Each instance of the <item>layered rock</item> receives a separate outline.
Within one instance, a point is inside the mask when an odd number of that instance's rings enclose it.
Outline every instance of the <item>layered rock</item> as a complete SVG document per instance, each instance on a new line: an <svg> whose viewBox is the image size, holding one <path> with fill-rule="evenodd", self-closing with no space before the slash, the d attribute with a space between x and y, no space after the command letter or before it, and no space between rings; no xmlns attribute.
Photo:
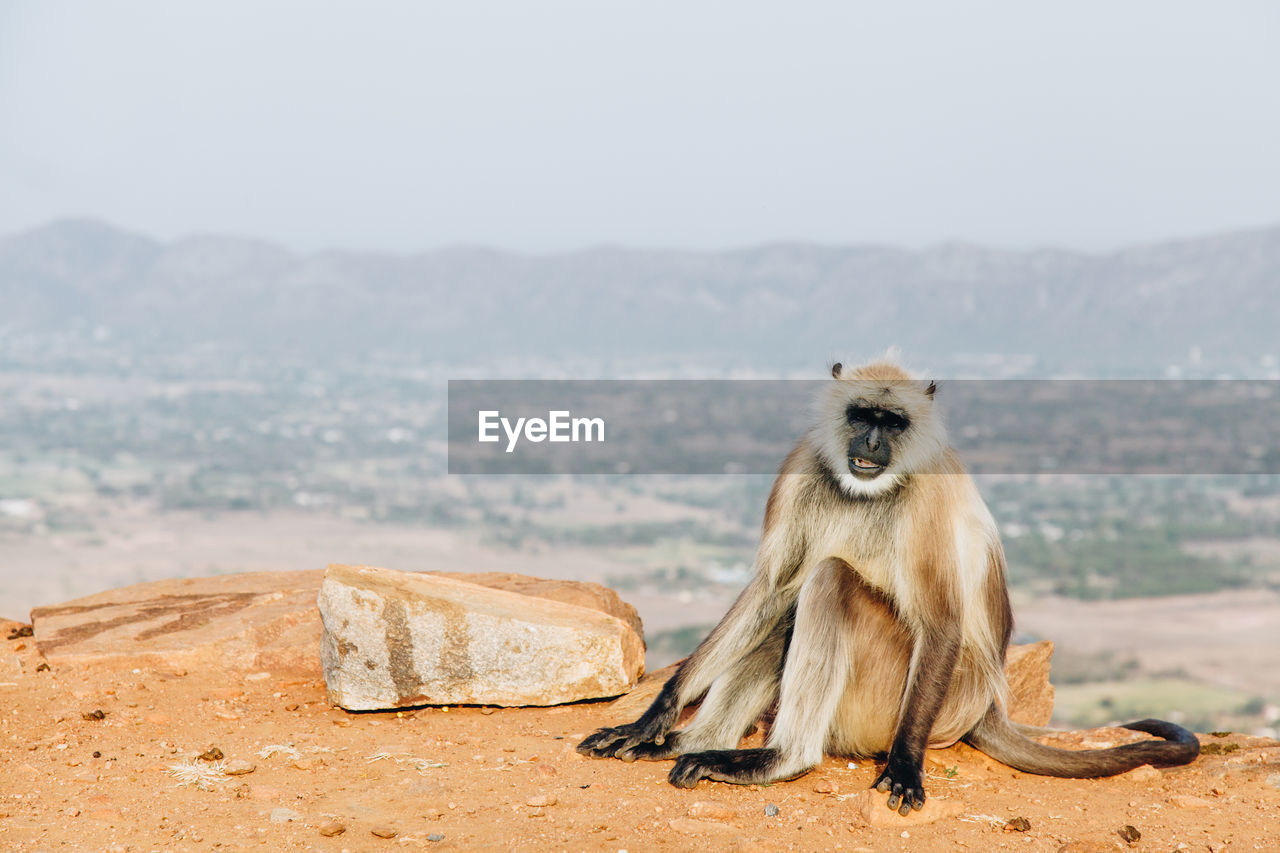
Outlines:
<svg viewBox="0 0 1280 853"><path fill-rule="evenodd" d="M321 654L330 701L349 710L370 710L429 704L547 705L618 695L633 687L643 669L644 645L635 611L603 587L497 576L490 585L469 582L457 576L403 573L372 567L329 566L318 599L324 630Z"/></svg>

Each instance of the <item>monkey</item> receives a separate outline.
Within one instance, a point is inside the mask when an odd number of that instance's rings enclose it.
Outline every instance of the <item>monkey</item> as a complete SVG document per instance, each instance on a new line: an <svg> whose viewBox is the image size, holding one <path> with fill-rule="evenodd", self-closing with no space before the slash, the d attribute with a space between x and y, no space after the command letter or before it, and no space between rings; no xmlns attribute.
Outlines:
<svg viewBox="0 0 1280 853"><path fill-rule="evenodd" d="M1168 721L1145 719L1125 726L1158 737L1111 748L1079 751L1044 746L1007 718L1004 662L1014 623L1006 585L1006 564L994 518L948 440L941 416L933 409L937 383L916 379L892 360L882 359L853 369L836 363L817 403L814 423L784 461L767 500L753 576L727 613L666 683L648 709L634 723L602 728L582 741L577 750L588 757L675 761L667 779L677 787L694 788L701 779L741 784L770 783L800 777L829 755L884 760L872 788L888 795L887 806L905 815L924 806L924 749L965 742L1006 765L1027 773L1073 778L1110 776L1146 764L1169 766L1190 763L1200 752L1194 734ZM738 748L741 739L770 707L775 710L763 748ZM702 701L688 725L674 729L682 709Z"/></svg>

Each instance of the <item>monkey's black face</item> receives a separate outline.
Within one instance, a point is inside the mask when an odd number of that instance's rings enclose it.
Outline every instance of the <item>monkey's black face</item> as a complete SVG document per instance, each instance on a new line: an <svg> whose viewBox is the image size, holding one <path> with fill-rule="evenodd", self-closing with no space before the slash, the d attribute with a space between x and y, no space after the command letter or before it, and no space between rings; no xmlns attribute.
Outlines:
<svg viewBox="0 0 1280 853"><path fill-rule="evenodd" d="M892 460L893 446L909 427L909 421L902 413L872 405L855 402L847 407L846 416L850 429L850 438L847 457L849 471L856 477L863 480L875 479L888 468Z"/></svg>

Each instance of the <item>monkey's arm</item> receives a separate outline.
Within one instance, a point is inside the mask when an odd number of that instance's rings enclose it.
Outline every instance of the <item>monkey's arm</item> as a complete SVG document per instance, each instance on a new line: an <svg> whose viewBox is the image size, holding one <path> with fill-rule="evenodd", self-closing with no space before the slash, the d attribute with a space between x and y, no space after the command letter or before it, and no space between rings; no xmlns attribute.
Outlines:
<svg viewBox="0 0 1280 853"><path fill-rule="evenodd" d="M779 584L779 580L794 577L803 563L805 552L803 546L775 529L767 532L758 555L756 573L722 620L668 681L648 709L633 723L601 729L584 740L577 749L580 753L594 757L624 757L633 747L648 743L662 744L685 706L703 696L714 681L733 665L735 661L757 649L773 632L783 630L783 620L798 596L799 584Z"/></svg>
<svg viewBox="0 0 1280 853"><path fill-rule="evenodd" d="M942 706L959 658L962 636L960 607L951 595L942 593L933 604L933 609L914 630L914 645L909 672L911 677L906 688L899 721L884 769L874 784L876 791L889 792L888 805L905 816L911 809L921 809L924 803L923 760L931 732Z"/></svg>

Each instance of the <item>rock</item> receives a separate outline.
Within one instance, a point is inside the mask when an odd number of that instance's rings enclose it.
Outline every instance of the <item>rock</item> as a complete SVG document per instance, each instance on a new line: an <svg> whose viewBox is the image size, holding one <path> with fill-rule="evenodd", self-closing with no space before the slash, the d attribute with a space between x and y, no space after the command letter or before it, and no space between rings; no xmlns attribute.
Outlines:
<svg viewBox="0 0 1280 853"><path fill-rule="evenodd" d="M262 670L319 675L320 669L316 651L321 633L314 603L320 580L319 572L265 572L158 581L120 588L32 611L35 640L40 651L53 667L92 666L98 667L231 672Z"/></svg>
<svg viewBox="0 0 1280 853"><path fill-rule="evenodd" d="M644 644L633 610L602 586L585 596L580 585L521 579L524 588L541 590L544 594L534 595L438 575L404 573L374 568L333 565L328 567L318 600L324 629L321 656L330 701L348 710L371 710L426 704L547 705L618 695L634 686L643 666ZM556 588L566 592L573 603L548 597Z"/></svg>
<svg viewBox="0 0 1280 853"><path fill-rule="evenodd" d="M766 804L764 812L766 817L773 817L779 815L779 808L776 804L770 803Z"/></svg>
<svg viewBox="0 0 1280 853"><path fill-rule="evenodd" d="M1211 808L1213 804L1211 801L1198 797L1190 795L1174 795L1169 797L1169 802L1176 807L1187 809Z"/></svg>
<svg viewBox="0 0 1280 853"><path fill-rule="evenodd" d="M735 817L735 811L721 804L708 801L699 801L692 804L688 811L689 817L697 819L721 821L729 821Z"/></svg>
<svg viewBox="0 0 1280 853"><path fill-rule="evenodd" d="M526 806L537 807L547 807L556 805L558 801L554 795L539 794L529 797L526 801Z"/></svg>
<svg viewBox="0 0 1280 853"><path fill-rule="evenodd" d="M1019 816L1011 819L1005 823L1003 829L1007 832L1028 832L1031 828L1031 822L1025 817Z"/></svg>
<svg viewBox="0 0 1280 853"><path fill-rule="evenodd" d="M1118 830L1118 834L1123 841L1131 847L1135 847L1141 838L1141 833L1135 826L1126 824Z"/></svg>
<svg viewBox="0 0 1280 853"><path fill-rule="evenodd" d="M887 795L873 790L864 790L854 799L864 820L872 826L891 827L902 827L929 824L942 819L954 817L963 813L963 804L953 800L942 800L928 796L922 809L918 811L912 810L905 817L887 807Z"/></svg>
<svg viewBox="0 0 1280 853"><path fill-rule="evenodd" d="M813 785L812 789L814 793L829 794L833 794L838 792L838 788L831 780L821 780Z"/></svg>
<svg viewBox="0 0 1280 853"><path fill-rule="evenodd" d="M386 826L377 826L370 830L371 834L377 837L388 839L394 838L398 835L398 831L392 827Z"/></svg>
<svg viewBox="0 0 1280 853"><path fill-rule="evenodd" d="M303 818L301 814L293 810L283 807L279 807L271 810L269 817L270 822L275 823L285 823L295 821L299 821Z"/></svg>
<svg viewBox="0 0 1280 853"><path fill-rule="evenodd" d="M215 746L209 747L209 749L197 756L197 760L205 762L213 762L222 760L225 756L222 750Z"/></svg>
<svg viewBox="0 0 1280 853"><path fill-rule="evenodd" d="M609 705L610 718L618 722L629 722L638 718L649 706L665 684L683 661L679 661L660 669L646 674L631 691Z"/></svg>
<svg viewBox="0 0 1280 853"><path fill-rule="evenodd" d="M443 841L445 837L443 834L437 833L431 833L426 836L428 842L436 842Z"/></svg>
<svg viewBox="0 0 1280 853"><path fill-rule="evenodd" d="M1160 771L1151 765L1148 764L1140 766L1120 775L1116 778L1131 780L1135 782L1144 783L1160 780L1162 777Z"/></svg>
<svg viewBox="0 0 1280 853"><path fill-rule="evenodd" d="M318 830L320 835L327 837L334 837L340 835L346 831L346 827L342 824L337 822L329 822L320 826Z"/></svg>
<svg viewBox="0 0 1280 853"><path fill-rule="evenodd" d="M254 772L257 769L255 765L243 759L233 759L225 763L222 771L227 775L231 776L246 775Z"/></svg>
<svg viewBox="0 0 1280 853"><path fill-rule="evenodd" d="M1009 703L1008 715L1012 721L1033 726L1046 726L1051 719L1054 705L1055 691L1049 680L1051 661L1054 646L1051 641L1041 641L1035 643L1009 646L1006 657L1005 672L1009 687Z"/></svg>
<svg viewBox="0 0 1280 853"><path fill-rule="evenodd" d="M711 821L686 818L677 818L669 821L669 827L674 831L684 834L717 833L723 832L733 828L720 823Z"/></svg>
<svg viewBox="0 0 1280 853"><path fill-rule="evenodd" d="M185 670L284 675L320 676L322 672L317 651L323 630L315 602L325 574L323 570L246 573L159 581L128 586L32 611L32 630L38 650L54 668L92 666L119 670L138 668L170 672ZM600 610L623 620L642 638L639 616L610 590L597 584L554 581L503 573L440 573L440 576ZM5 621L10 628L26 627Z"/></svg>

